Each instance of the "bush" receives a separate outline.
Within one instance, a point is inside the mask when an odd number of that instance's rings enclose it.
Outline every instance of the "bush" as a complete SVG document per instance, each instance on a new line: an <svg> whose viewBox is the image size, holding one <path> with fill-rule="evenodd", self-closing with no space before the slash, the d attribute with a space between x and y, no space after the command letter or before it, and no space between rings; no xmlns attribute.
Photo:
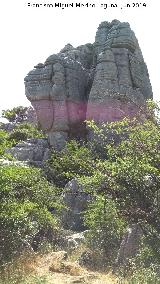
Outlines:
<svg viewBox="0 0 160 284"><path fill-rule="evenodd" d="M61 152L53 151L51 157L47 163L46 166L46 172L48 179L53 181L57 186L61 187L65 186L68 181L77 176L89 176L92 174L93 170L95 167L96 161L94 160L94 156L90 149L85 146L86 145L80 145L78 142L74 141L70 141L72 142L68 142L66 146Z"/></svg>
<svg viewBox="0 0 160 284"><path fill-rule="evenodd" d="M9 141L8 139L8 135L7 131L3 130L0 130L0 156L3 156L5 154L5 150L10 147L12 147L12 141Z"/></svg>
<svg viewBox="0 0 160 284"><path fill-rule="evenodd" d="M160 284L160 278L154 268L155 267L151 267L149 268L140 268L134 271L133 275L126 281L121 283L128 284Z"/></svg>
<svg viewBox="0 0 160 284"><path fill-rule="evenodd" d="M45 137L44 133L40 130L39 130L37 126L33 126L32 124L28 123L24 123L20 124L17 124L14 129L14 130L9 133L8 138L9 141L12 141L12 143L16 144L21 141L24 141L30 138L43 138Z"/></svg>
<svg viewBox="0 0 160 284"><path fill-rule="evenodd" d="M11 141L15 141L12 143L16 144L21 141L23 141L27 140L28 137L29 139L27 132L26 134L26 130L13 130L9 135L8 140Z"/></svg>
<svg viewBox="0 0 160 284"><path fill-rule="evenodd" d="M129 223L141 224L141 226L144 232L152 242L152 246L156 254L156 250L160 256L160 244L159 235L160 231L159 220L160 216L159 203L160 173L159 169L160 147L160 135L159 120L152 116L145 119L143 115L143 120L139 117L133 119L125 118L124 120L105 124L101 127L96 126L94 122L90 122L89 124L91 128L98 135L103 151L107 153L107 159L101 161L97 166L92 176L84 181L84 186L92 186L94 191L98 192L107 198L110 197L115 202L121 216ZM106 141L106 135L110 134L114 138ZM118 142L114 137L119 136Z"/></svg>
<svg viewBox="0 0 160 284"><path fill-rule="evenodd" d="M14 256L21 252L26 246L30 246L33 242L37 234L52 231L53 237L56 236L57 228L57 224L56 217L51 214L47 209L51 207L56 207L56 188L50 185L42 175L40 170L34 168L15 166L0 166L0 204L1 208L0 217L0 235L1 239L0 248L0 262L8 261Z"/></svg>
<svg viewBox="0 0 160 284"><path fill-rule="evenodd" d="M26 120L27 118L27 112L29 108L28 107L18 106L19 107L15 107L12 109L3 110L2 113L2 117L7 119L9 122L13 122L17 123L18 122L22 122Z"/></svg>
<svg viewBox="0 0 160 284"><path fill-rule="evenodd" d="M85 222L89 230L88 236L87 236L89 247L95 252L102 255L103 264L106 264L104 260L111 265L117 255L117 252L119 248L122 236L126 227L124 220L118 216L118 212L115 204L111 199L106 199L102 196L97 196L95 200L89 207L85 214Z"/></svg>

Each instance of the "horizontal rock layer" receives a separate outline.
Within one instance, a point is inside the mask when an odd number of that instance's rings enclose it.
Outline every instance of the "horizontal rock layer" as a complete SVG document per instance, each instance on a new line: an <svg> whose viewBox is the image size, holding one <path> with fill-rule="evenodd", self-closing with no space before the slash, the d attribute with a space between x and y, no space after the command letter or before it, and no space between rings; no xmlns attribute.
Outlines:
<svg viewBox="0 0 160 284"><path fill-rule="evenodd" d="M122 23L114 19L111 23L103 22L100 24L96 34L95 41L93 44L87 44L74 48L71 44L67 44L58 54L54 54L48 57L44 64L40 63L34 67L25 78L25 88L26 96L31 102L36 111L38 120L42 128L48 132L50 144L56 148L58 144L62 147L73 128L75 135L80 131L85 119L93 119L100 123L110 121L119 120L126 116L131 116L135 115L140 105L144 104L146 99L152 98L152 90L149 78L147 67L145 63L137 40L128 23Z"/></svg>

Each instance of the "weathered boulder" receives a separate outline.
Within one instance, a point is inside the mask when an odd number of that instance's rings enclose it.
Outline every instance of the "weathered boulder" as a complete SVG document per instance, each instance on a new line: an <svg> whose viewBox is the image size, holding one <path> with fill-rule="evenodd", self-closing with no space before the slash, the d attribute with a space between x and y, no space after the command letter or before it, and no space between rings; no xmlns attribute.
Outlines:
<svg viewBox="0 0 160 284"><path fill-rule="evenodd" d="M31 138L33 139L28 139L24 142L19 143L14 147L7 149L6 152L7 153L11 154L15 158L20 161L27 161L27 162L39 165L41 165L41 163L49 158L50 148L49 150L49 145L47 139L43 138Z"/></svg>
<svg viewBox="0 0 160 284"><path fill-rule="evenodd" d="M37 117L42 129L46 131L49 135L49 141L52 146L59 149L63 148L66 140L73 130L75 136L80 132L85 119L93 119L100 123L110 121L119 120L126 116L134 116L140 105L144 104L146 99L152 98L152 90L149 78L147 67L145 63L137 40L128 23L122 23L116 19L111 22L102 22L97 31L94 44L87 44L74 48L71 44L67 44L58 54L54 54L48 57L44 64L40 63L25 77L25 84L26 96L31 102L36 111Z"/></svg>
<svg viewBox="0 0 160 284"><path fill-rule="evenodd" d="M36 111L38 120L40 123L41 127L49 133L49 138L50 144L56 147L55 141L58 135L57 132L61 133L61 140L62 148L70 129L74 125L80 125L85 120L86 108L86 94L89 78L89 70L86 68L90 65L92 45L87 45L74 49L71 45L67 45L60 53L56 55L54 54L47 58L46 62L43 64L38 64L33 71L29 72L25 79L26 95L31 102Z"/></svg>
<svg viewBox="0 0 160 284"><path fill-rule="evenodd" d="M135 257L139 250L140 242L141 238L143 234L142 230L138 224L132 224L126 231L122 239L122 240L118 254L115 265L113 270L115 271L120 267L125 267L128 263L129 265L129 260L130 260Z"/></svg>
<svg viewBox="0 0 160 284"><path fill-rule="evenodd" d="M70 251L77 249L81 244L85 242L85 235L86 231L83 232L75 233L68 236L67 235L65 239L66 245L66 249Z"/></svg>
<svg viewBox="0 0 160 284"><path fill-rule="evenodd" d="M88 203L92 198L90 194L86 193L83 188L82 185L78 184L78 182L76 179L72 179L65 187L64 192L62 198L65 208L62 211L62 217L61 215L62 224L65 229L69 229L75 231L83 231L85 228L83 220L83 211L87 209Z"/></svg>
<svg viewBox="0 0 160 284"><path fill-rule="evenodd" d="M99 122L113 121L121 119L128 115L131 116L135 115L140 105L144 104L146 99L152 98L152 91L147 69L137 40L134 33L131 29L128 23L122 23L116 20L111 23L105 22L101 23L96 34L95 45L96 53L97 57L94 78L91 90L89 96L87 111L87 119L93 119Z"/></svg>

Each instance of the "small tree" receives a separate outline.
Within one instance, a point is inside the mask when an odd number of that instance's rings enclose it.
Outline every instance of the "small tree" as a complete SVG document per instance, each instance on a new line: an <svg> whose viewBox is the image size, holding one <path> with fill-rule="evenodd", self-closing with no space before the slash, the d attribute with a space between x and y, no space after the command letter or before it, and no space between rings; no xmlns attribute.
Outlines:
<svg viewBox="0 0 160 284"><path fill-rule="evenodd" d="M0 247L0 264L10 260L16 255L22 252L25 247L32 245L35 240L37 240L36 236L41 237L46 236L50 230L53 242L56 239L58 226L56 217L51 214L48 210L48 208L58 207L56 200L56 188L47 181L43 176L41 171L35 168L11 165L13 166L0 166L0 240L1 238Z"/></svg>
<svg viewBox="0 0 160 284"><path fill-rule="evenodd" d="M30 138L44 138L46 137L42 130L39 130L37 126L27 122L22 122L24 123L16 124L13 130L9 133L8 138L9 141L13 141L14 145L15 144L21 141L24 141Z"/></svg>
<svg viewBox="0 0 160 284"><path fill-rule="evenodd" d="M92 176L81 179L85 186L89 190L95 191L95 194L103 196L105 198L111 198L115 202L120 215L129 223L136 223L140 224L144 232L157 255L160 255L159 245L160 241L159 235L160 233L160 171L160 139L159 116L156 117L154 110L158 111L159 110L153 102L149 102L149 106L147 110L147 115L143 118L139 115L133 119L126 118L121 121L103 124L102 127L97 126L94 122L88 122L89 127L94 131L98 138L92 145L92 149L96 149L96 142L97 141L101 145L100 149L105 153L106 158L101 160L98 164Z"/></svg>
<svg viewBox="0 0 160 284"><path fill-rule="evenodd" d="M112 261L115 261L122 237L125 230L126 226L124 219L119 216L117 207L115 203L112 199L107 199L103 196L97 195L94 201L90 203L88 209L85 214L85 223L90 230L88 231L87 238L89 246L96 254L101 256L104 265L108 264L111 265Z"/></svg>
<svg viewBox="0 0 160 284"><path fill-rule="evenodd" d="M48 179L54 181L54 182L57 186L61 187L65 186L67 182L76 176L89 176L91 175L96 164L96 162L94 159L94 155L90 149L85 145L79 145L81 144L73 140L66 144L66 147L60 152L54 151L53 149L52 153L51 158L47 161L45 169Z"/></svg>
<svg viewBox="0 0 160 284"><path fill-rule="evenodd" d="M14 123L20 122L24 122L27 118L27 113L28 107L18 106L19 107L15 107L12 109L2 110L2 117L7 119L10 122L16 122Z"/></svg>

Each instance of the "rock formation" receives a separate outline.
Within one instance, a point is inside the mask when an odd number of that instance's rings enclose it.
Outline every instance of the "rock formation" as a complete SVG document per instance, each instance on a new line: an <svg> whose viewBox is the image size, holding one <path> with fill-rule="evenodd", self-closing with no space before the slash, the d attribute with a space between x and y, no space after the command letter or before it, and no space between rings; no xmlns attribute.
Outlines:
<svg viewBox="0 0 160 284"><path fill-rule="evenodd" d="M115 273L118 268L121 267L126 267L128 264L129 266L129 261L136 256L139 251L141 238L142 238L143 234L141 227L140 228L139 224L132 224L126 231L123 237L118 254L115 265L114 264L113 272Z"/></svg>
<svg viewBox="0 0 160 284"><path fill-rule="evenodd" d="M47 160L49 158L50 152L50 151L47 139L43 138L29 138L31 139L27 139L27 140L17 144L13 147L6 150L5 153L10 154L19 161L25 161L26 163L40 167L42 166L43 162Z"/></svg>
<svg viewBox="0 0 160 284"><path fill-rule="evenodd" d="M152 90L149 78L147 67L145 63L137 40L128 23L122 23L114 19L111 23L107 22L103 22L100 24L96 34L95 41L93 44L86 44L75 48L68 43L58 54L53 54L47 58L44 64L40 63L25 77L25 88L26 96L31 102L36 111L38 120L41 126L48 134L50 144L59 150L63 147L68 136L73 135L78 135L83 126L84 119L93 119L99 123L103 122L119 120L128 115L133 116L137 111L140 105L144 104L145 100L152 97Z"/></svg>
<svg viewBox="0 0 160 284"><path fill-rule="evenodd" d="M92 201L94 199L93 198L90 194L85 192L84 188L80 185L76 179L72 179L71 181L66 184L64 192L62 196L62 201L64 205L64 209L62 210L61 219L62 224L65 229L70 229L74 231L84 231L86 228L84 224L83 218L84 212L87 208L88 207L88 203Z"/></svg>

